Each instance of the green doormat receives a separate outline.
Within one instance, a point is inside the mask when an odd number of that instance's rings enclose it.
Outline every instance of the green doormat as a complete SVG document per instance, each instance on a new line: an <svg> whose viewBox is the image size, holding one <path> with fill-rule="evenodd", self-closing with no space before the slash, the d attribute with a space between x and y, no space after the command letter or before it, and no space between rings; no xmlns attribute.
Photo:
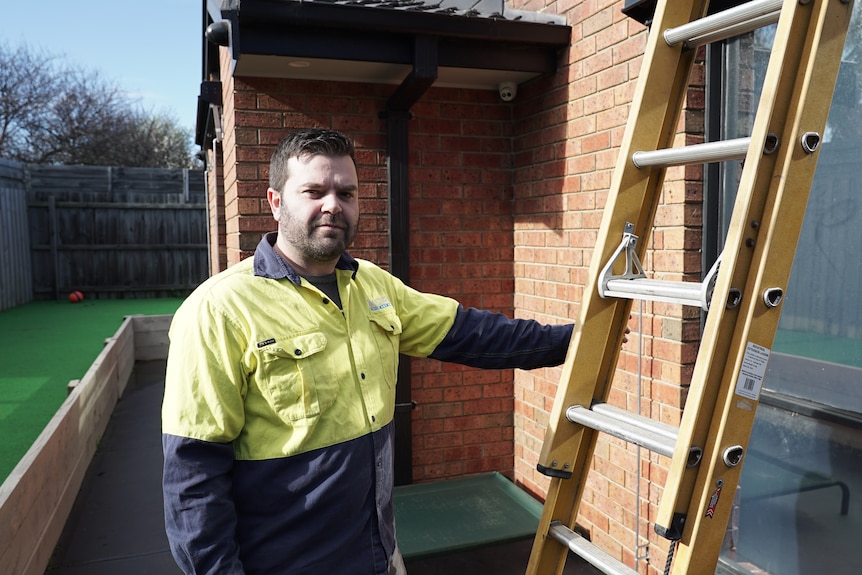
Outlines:
<svg viewBox="0 0 862 575"><path fill-rule="evenodd" d="M394 494L397 541L404 558L409 559L464 550L490 544L531 538L535 535L543 505L500 474L494 473L442 481L395 487Z"/></svg>
<svg viewBox="0 0 862 575"><path fill-rule="evenodd" d="M66 301L47 301L33 302L0 312L0 359L0 435L3 439L0 448L0 483L4 480L30 447L65 399L69 380L82 378L104 346L104 341L115 334L127 315L156 315L173 314L182 300L174 298L161 299L87 300L73 304Z"/></svg>

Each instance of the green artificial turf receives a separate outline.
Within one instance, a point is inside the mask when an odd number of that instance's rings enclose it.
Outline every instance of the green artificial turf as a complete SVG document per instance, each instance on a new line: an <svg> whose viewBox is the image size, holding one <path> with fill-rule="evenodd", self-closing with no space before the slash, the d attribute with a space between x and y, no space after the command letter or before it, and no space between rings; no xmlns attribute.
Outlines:
<svg viewBox="0 0 862 575"><path fill-rule="evenodd" d="M807 332L783 330L779 329L776 334L773 351L854 367L862 368L862 346L860 340Z"/></svg>
<svg viewBox="0 0 862 575"><path fill-rule="evenodd" d="M103 348L105 340L114 334L128 315L158 315L174 313L182 300L174 298L163 299L111 300L88 300L75 304L53 301L33 302L0 312L0 356L2 360L0 377L0 483L5 479L50 420L66 397L68 381L81 379Z"/></svg>

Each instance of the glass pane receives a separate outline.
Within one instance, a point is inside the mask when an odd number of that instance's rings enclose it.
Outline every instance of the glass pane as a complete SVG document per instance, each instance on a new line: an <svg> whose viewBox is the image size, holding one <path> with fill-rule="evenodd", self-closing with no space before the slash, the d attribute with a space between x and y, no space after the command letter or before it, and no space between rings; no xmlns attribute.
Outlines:
<svg viewBox="0 0 862 575"><path fill-rule="evenodd" d="M816 575L852 575L862 572L862 556L857 552L862 537L862 455L859 431L761 403L743 467L736 503L720 565L716 572L721 574Z"/></svg>
<svg viewBox="0 0 862 575"><path fill-rule="evenodd" d="M722 560L716 573L727 574L809 575L823 573L839 575L862 573L862 556L857 549L862 539L862 295L862 180L859 176L862 142L862 11L857 3L848 38L792 273L788 286L762 397L744 464L733 517L728 528ZM748 136L770 52L774 27L726 42L723 139ZM723 229L718 234L724 238L742 165L728 162L722 166L721 200Z"/></svg>

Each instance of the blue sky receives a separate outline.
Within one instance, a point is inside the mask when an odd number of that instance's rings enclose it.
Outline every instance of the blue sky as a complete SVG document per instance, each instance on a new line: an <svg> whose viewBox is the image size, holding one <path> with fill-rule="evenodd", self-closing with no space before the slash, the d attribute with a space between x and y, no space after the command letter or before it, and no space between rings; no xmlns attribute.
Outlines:
<svg viewBox="0 0 862 575"><path fill-rule="evenodd" d="M4 2L0 26L0 41L14 49L24 42L30 47L61 58L66 63L77 69L96 71L106 80L126 91L147 111L171 115L183 128L194 129L197 97L201 80L201 0L148 0L142 3L123 0L8 0Z"/></svg>

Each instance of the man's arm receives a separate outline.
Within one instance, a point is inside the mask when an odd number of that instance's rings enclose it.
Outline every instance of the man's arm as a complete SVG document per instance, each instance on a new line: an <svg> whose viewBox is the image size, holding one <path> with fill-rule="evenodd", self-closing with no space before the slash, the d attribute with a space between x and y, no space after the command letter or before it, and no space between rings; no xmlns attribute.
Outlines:
<svg viewBox="0 0 862 575"><path fill-rule="evenodd" d="M163 434L164 469L163 486L166 531L176 562L186 575L243 575L244 571L238 556L239 552L235 537L236 529L236 516L232 498L230 474L234 460L232 444L216 443Z"/></svg>
<svg viewBox="0 0 862 575"><path fill-rule="evenodd" d="M176 312L171 326L162 415L162 430L164 461L163 485L166 531L176 562L187 575L243 574L236 534L237 518L232 489L232 474L235 457L233 441L239 434L244 424L243 392L245 384L241 353L248 346L241 328L220 308L203 299L207 295L196 291Z"/></svg>
<svg viewBox="0 0 862 575"><path fill-rule="evenodd" d="M564 363L574 324L558 325L543 325L533 320L511 319L502 314L458 306L454 324L445 337L429 357L443 361L458 363L474 367L495 369L510 368L532 369L542 367L559 365Z"/></svg>

